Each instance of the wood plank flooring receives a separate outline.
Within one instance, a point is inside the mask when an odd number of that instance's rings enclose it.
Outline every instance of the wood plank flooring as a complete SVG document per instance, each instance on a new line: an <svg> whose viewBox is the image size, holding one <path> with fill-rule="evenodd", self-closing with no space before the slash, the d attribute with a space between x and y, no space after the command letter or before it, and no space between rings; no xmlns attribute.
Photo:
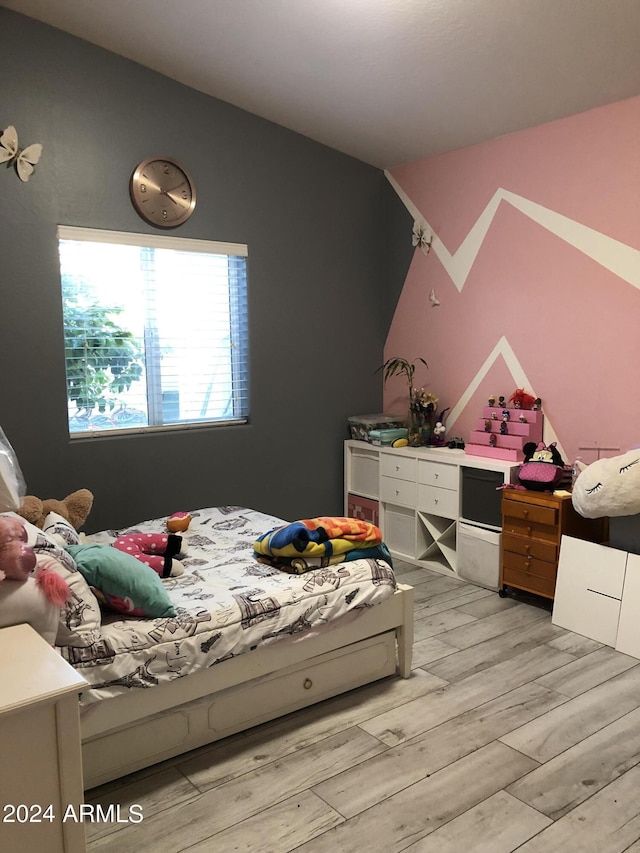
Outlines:
<svg viewBox="0 0 640 853"><path fill-rule="evenodd" d="M89 850L119 853L224 853L243 850L247 853L474 853L553 853L615 853L640 850L640 661L552 625L549 610L508 598L436 572L398 564L397 576L415 587L415 639L412 677L384 680L87 792L87 801L104 806L119 805L121 818L137 803L144 817L140 823L98 823L86 825Z"/></svg>

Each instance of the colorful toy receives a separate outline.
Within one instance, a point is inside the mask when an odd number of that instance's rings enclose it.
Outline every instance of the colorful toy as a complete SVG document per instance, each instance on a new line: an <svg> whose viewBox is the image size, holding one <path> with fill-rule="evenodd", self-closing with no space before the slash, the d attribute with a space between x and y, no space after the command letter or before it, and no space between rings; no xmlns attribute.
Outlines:
<svg viewBox="0 0 640 853"><path fill-rule="evenodd" d="M564 477L564 463L554 441L548 446L542 442L527 442L523 447L525 458L518 474L518 480L526 489L538 491L553 490L561 483Z"/></svg>
<svg viewBox="0 0 640 853"><path fill-rule="evenodd" d="M532 409L535 399L532 395L524 391L524 388L518 388L513 393L509 399L509 402L514 404L514 408L523 409Z"/></svg>
<svg viewBox="0 0 640 853"><path fill-rule="evenodd" d="M36 556L33 548L27 545L27 533L23 524L17 519L6 516L0 518L0 580L9 579L24 581L31 575L36 565Z"/></svg>
<svg viewBox="0 0 640 853"><path fill-rule="evenodd" d="M188 512L180 511L171 515L168 519L166 523L167 528L170 533L177 533L186 531L188 529L192 519L191 515Z"/></svg>
<svg viewBox="0 0 640 853"><path fill-rule="evenodd" d="M27 531L19 519L4 515L0 520L0 581L9 580L24 582L33 575L38 586L51 603L61 608L70 597L71 593L67 582L51 568L54 560L44 559L38 564L36 554L33 548L27 544Z"/></svg>
<svg viewBox="0 0 640 853"><path fill-rule="evenodd" d="M111 544L117 549L131 555L154 570L162 578L175 577L181 575L184 571L182 564L174 557L178 554L184 553L183 538L173 533L165 534L155 534L131 533L119 537Z"/></svg>

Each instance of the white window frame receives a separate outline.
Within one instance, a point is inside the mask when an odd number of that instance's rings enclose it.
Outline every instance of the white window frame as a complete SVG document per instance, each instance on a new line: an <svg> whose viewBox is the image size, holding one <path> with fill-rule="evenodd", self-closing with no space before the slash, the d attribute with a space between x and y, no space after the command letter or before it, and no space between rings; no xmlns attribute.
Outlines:
<svg viewBox="0 0 640 853"><path fill-rule="evenodd" d="M232 371L234 387L237 381L243 388L240 404L243 414L229 418L187 421L163 424L150 424L141 426L80 431L71 431L69 423L69 435L72 440L87 438L106 438L119 435L208 428L248 423L249 402L248 375L249 366L248 349L248 296L245 276L242 292L243 303L236 312L232 312L230 326L237 320L244 330L239 330L233 346L239 349L238 359L232 359ZM171 235L144 234L129 232L120 232L72 226L58 225L57 230L58 242L64 240L132 246L141 248L177 250L183 252L222 255L238 258L248 258L248 248L246 244L241 244L185 238ZM147 380L147 396L150 420L152 416L153 400L153 389L149 389ZM147 366L147 377L151 374Z"/></svg>

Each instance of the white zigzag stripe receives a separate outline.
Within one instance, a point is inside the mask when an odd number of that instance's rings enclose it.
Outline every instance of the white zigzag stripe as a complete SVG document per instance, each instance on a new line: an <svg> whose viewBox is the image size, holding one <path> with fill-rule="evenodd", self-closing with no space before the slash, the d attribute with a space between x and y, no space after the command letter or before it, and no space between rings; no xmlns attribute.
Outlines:
<svg viewBox="0 0 640 853"><path fill-rule="evenodd" d="M500 356L502 356L515 382L517 388L528 388L533 395L537 396L522 366L517 358L513 349L505 336L502 336L477 372L456 404L451 410L447 418L447 429L449 433L453 425L467 405L491 367ZM566 459L566 455L548 418L545 416L543 429L544 429L543 439L548 444L556 440L558 449L562 457Z"/></svg>
<svg viewBox="0 0 640 853"><path fill-rule="evenodd" d="M389 172L385 170L385 175L416 222L428 232L433 234L432 250L439 259L447 273L459 291L463 288L501 201L504 200L534 221L580 251L636 288L640 288L640 251L556 212L523 197L499 187L468 233L456 252L451 254L435 233L417 207Z"/></svg>

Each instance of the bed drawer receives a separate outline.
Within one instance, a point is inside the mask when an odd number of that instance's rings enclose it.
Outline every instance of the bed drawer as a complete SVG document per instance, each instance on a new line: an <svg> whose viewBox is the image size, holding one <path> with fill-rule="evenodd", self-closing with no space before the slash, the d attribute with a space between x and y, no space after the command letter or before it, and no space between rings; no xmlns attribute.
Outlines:
<svg viewBox="0 0 640 853"><path fill-rule="evenodd" d="M396 669L395 631L389 631L296 664L266 676L256 678L143 719L83 743L83 768L86 788L90 788L138 769L213 742L227 736L395 673ZM208 671L214 685L216 666ZM189 682L189 677L176 681L178 692L182 681Z"/></svg>
<svg viewBox="0 0 640 853"><path fill-rule="evenodd" d="M310 661L304 665L263 678L227 691L212 700L209 709L209 724L211 728L225 734L252 726L349 689L359 685L394 673L396 665L395 634L391 632Z"/></svg>

